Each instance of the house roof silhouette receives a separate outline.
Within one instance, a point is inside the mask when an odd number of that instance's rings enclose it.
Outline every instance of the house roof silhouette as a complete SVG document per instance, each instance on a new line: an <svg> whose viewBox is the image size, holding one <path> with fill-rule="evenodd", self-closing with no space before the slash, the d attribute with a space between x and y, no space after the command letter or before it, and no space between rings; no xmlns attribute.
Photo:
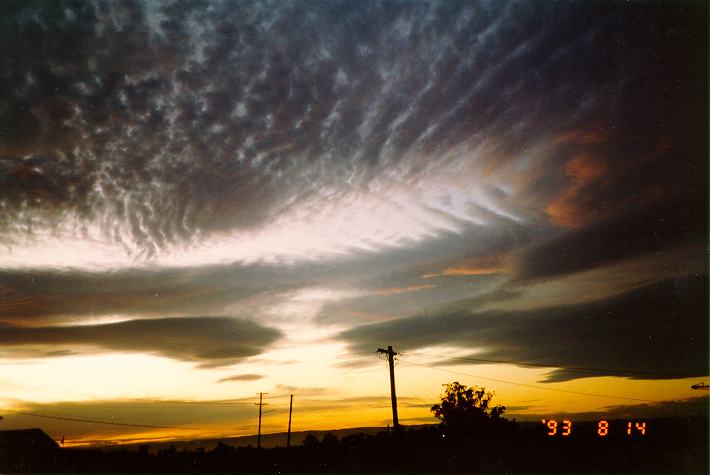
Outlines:
<svg viewBox="0 0 710 475"><path fill-rule="evenodd" d="M58 449L57 443L43 431L37 427L32 429L10 430L0 431L0 455L5 454L15 454L19 452L25 453L28 452L39 453L50 452Z"/></svg>

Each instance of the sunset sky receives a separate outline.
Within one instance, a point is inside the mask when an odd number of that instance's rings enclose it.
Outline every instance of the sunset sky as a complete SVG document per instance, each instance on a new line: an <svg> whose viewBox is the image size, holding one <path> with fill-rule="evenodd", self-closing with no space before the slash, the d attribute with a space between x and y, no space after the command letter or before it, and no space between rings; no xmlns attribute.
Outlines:
<svg viewBox="0 0 710 475"><path fill-rule="evenodd" d="M0 429L39 427L70 445L255 434L259 391L267 392L263 432L286 431L289 394L294 394L293 430L391 425L388 368L375 350L392 345L400 354L395 371L402 424L435 423L430 408L448 381L487 387L518 421L565 413L577 418L692 414L707 404L707 395L689 387L708 378L707 243L707 10L703 3L483 1L23 2L0 4L0 416Z"/></svg>

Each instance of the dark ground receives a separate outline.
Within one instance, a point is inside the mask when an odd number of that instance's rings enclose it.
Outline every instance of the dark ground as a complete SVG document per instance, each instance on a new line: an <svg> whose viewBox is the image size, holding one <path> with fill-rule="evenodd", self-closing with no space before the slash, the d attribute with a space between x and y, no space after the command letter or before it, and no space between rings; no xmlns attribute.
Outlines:
<svg viewBox="0 0 710 475"><path fill-rule="evenodd" d="M575 423L571 436L561 436L561 430L554 436L547 436L548 429L542 425L519 424L508 421L494 427L460 437L445 434L440 427L425 427L402 430L399 434L383 432L374 435L352 434L339 438L327 433L321 438L309 435L300 446L257 449L250 446L237 448L220 442L213 450L170 448L151 453L147 446L106 452L95 450L59 449L41 456L25 453L6 454L0 461L0 472L109 473L485 473L610 473L708 474L708 420L699 418L647 419L646 436L637 431L629 437L626 432L626 421L610 420L609 434L603 438L598 435L596 422Z"/></svg>

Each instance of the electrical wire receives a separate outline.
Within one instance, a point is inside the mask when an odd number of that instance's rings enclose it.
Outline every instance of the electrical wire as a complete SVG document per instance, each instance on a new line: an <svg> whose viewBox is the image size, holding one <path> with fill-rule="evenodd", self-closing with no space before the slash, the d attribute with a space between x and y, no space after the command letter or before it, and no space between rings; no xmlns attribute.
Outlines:
<svg viewBox="0 0 710 475"><path fill-rule="evenodd" d="M222 401L201 401L179 400L160 400L142 399L132 400L121 400L120 402L136 403L157 404L185 404L208 405L221 405L225 406L234 405L251 405L256 404L252 402Z"/></svg>
<svg viewBox="0 0 710 475"><path fill-rule="evenodd" d="M174 429L183 430L206 430L206 431L221 430L214 428L190 427L167 426L144 424L127 423L104 421L89 419L75 418L56 416L52 416L50 415L9 410L5 412L19 415L50 419L75 422L90 423L117 426L122 426L142 428ZM235 429L222 429L232 431Z"/></svg>
<svg viewBox="0 0 710 475"><path fill-rule="evenodd" d="M588 393L577 391L567 390L556 388L552 388L509 381L476 375L439 368L432 366L405 360L402 360L401 363L419 366L439 371L467 376L475 378L519 386L528 388L565 393L585 396L590 397L594 397L614 399L634 401L639 402L661 402L656 400L645 399L611 395L605 395L593 393Z"/></svg>
<svg viewBox="0 0 710 475"><path fill-rule="evenodd" d="M404 382L403 389L404 391L400 393L405 397L409 397L420 402L430 402L437 399L436 394L431 394L428 396L423 396L423 394L432 393L432 391L427 390L418 383L415 378L406 371L406 364L405 367L400 369L400 370L397 374L398 383L397 381L398 388L401 382ZM406 396L408 392L410 396Z"/></svg>

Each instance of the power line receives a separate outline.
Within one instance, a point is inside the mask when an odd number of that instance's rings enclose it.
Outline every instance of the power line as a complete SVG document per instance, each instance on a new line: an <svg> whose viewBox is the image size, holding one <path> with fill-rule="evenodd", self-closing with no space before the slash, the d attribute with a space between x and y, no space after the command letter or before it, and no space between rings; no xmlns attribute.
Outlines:
<svg viewBox="0 0 710 475"><path fill-rule="evenodd" d="M50 419L66 421L99 424L117 426L122 426L144 428L172 429L185 430L221 430L213 428L189 427L165 426L143 424L125 423L76 418L54 416L43 414L14 411L11 410L7 412L19 415Z"/></svg>
<svg viewBox="0 0 710 475"><path fill-rule="evenodd" d="M218 400L182 400L146 399L140 398L142 399L121 399L111 400L116 404L134 404L138 405L143 404L184 404L207 405L225 406L238 405L246 405L248 406L253 405L253 402L249 402L234 400L226 400L222 401ZM278 396L274 399L284 398Z"/></svg>
<svg viewBox="0 0 710 475"><path fill-rule="evenodd" d="M400 391L401 394L408 394L411 396L404 396L421 401L430 401L438 399L436 393L438 389L430 390L432 388L426 389L419 383L414 380L408 373L406 367L399 370L399 381L404 383L404 391ZM431 394L428 396L421 396L428 393ZM416 367L412 369L416 372Z"/></svg>
<svg viewBox="0 0 710 475"><path fill-rule="evenodd" d="M669 373L631 370L616 370L607 368L591 367L579 367L562 365L554 363L548 364L531 363L511 360L499 360L441 355L415 352L400 353L403 355L408 355L436 357L477 363L506 364L522 366L545 368L559 368L579 372L584 372L597 374L601 372L613 374L624 375L659 376L674 378L675 376Z"/></svg>
<svg viewBox="0 0 710 475"><path fill-rule="evenodd" d="M222 405L226 406L233 405L252 405L252 402L230 401L201 401L179 400L153 400L140 399L136 400L121 400L120 402L138 403L157 404L163 403L168 404L185 404L208 405Z"/></svg>
<svg viewBox="0 0 710 475"><path fill-rule="evenodd" d="M476 375L438 368L437 367L409 361L401 360L402 363L413 365L420 366L439 371L462 375L471 377L524 387L535 389L559 392L580 395L590 397L595 397L615 399L626 400L641 402L659 402L661 401L646 399L625 397L621 396L607 395L560 389L556 388L551 388L535 385L520 383Z"/></svg>

